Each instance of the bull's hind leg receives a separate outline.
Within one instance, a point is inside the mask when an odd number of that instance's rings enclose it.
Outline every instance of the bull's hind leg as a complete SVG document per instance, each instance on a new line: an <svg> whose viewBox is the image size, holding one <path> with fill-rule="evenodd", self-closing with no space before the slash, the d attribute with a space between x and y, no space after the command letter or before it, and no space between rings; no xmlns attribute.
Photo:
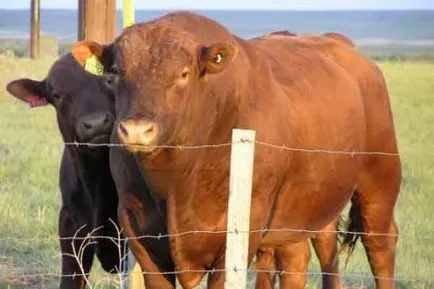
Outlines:
<svg viewBox="0 0 434 289"><path fill-rule="evenodd" d="M275 248L275 252L276 264L277 270L282 272L279 279L280 281L280 289L290 289L305 288L307 279L307 271L308 265L310 258L310 251L308 239L302 241L297 243L288 243Z"/></svg>
<svg viewBox="0 0 434 289"><path fill-rule="evenodd" d="M366 251L371 269L378 289L389 289L394 288L395 252L396 250L398 229L394 217L394 209L400 188L401 176L399 158L394 156L378 156L369 162L359 176L358 181L358 192L353 198L353 206L359 206L360 218L363 232L362 241ZM357 213L353 217L357 218Z"/></svg>
<svg viewBox="0 0 434 289"><path fill-rule="evenodd" d="M274 249L272 248L264 247L259 249L256 255L255 269L257 270L256 277L256 289L273 289L275 283L276 275L274 271L276 270L274 254Z"/></svg>
<svg viewBox="0 0 434 289"><path fill-rule="evenodd" d="M92 265L94 253L94 247L92 244L87 246L85 243L91 241L82 239L87 236L91 229L89 225L82 227L80 226L86 224L85 220L80 220L80 213L73 217L66 208L62 207L59 218L59 233L62 258L62 267L60 288L65 289L83 289L87 286L84 276L88 276ZM78 239L72 239L75 235Z"/></svg>
<svg viewBox="0 0 434 289"><path fill-rule="evenodd" d="M338 257L337 235L338 223L338 219L337 219L328 225L320 232L314 236L311 240L313 246L320 263L322 275L322 281L323 289L338 289L342 288L339 272Z"/></svg>
<svg viewBox="0 0 434 289"><path fill-rule="evenodd" d="M342 288L339 272L338 263L337 228L338 224L338 220L335 220L328 225L311 239L312 244L318 257L321 268L323 285L322 288L327 289L338 289ZM256 270L258 270L256 280L256 289L270 289L274 288L276 276L275 272L276 268L275 264L274 249L270 248L261 248L256 255ZM289 268L289 264L287 262L286 271L292 272L296 272L300 265L298 262L291 262L297 267L293 268ZM281 248L278 253L282 256L283 250L291 250L291 246L289 243L285 248ZM301 257L302 259L305 253L304 250L299 253L303 255Z"/></svg>

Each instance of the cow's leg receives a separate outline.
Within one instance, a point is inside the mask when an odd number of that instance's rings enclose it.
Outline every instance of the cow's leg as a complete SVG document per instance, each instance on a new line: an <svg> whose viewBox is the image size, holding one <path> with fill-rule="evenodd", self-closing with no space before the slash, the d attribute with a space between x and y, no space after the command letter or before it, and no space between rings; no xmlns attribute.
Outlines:
<svg viewBox="0 0 434 289"><path fill-rule="evenodd" d="M70 288L79 289L84 288L87 286L83 273L87 278L89 275L93 260L94 250L94 246L90 245L86 246L86 242L90 242L91 240L79 239L87 236L87 234L91 232L91 225L84 219L82 219L82 214L78 212L72 216L71 212L66 208L62 207L60 212L59 221L59 230L60 244L62 256L62 275L60 285L62 289ZM80 259L79 263L74 255ZM75 235L78 239L72 239ZM80 229L79 233L76 232Z"/></svg>
<svg viewBox="0 0 434 289"><path fill-rule="evenodd" d="M276 279L276 275L273 271L277 270L276 269L274 257L274 249L270 247L263 247L258 250L256 257L255 267L257 271L256 276L256 289L273 289Z"/></svg>
<svg viewBox="0 0 434 289"><path fill-rule="evenodd" d="M337 219L328 225L311 239L313 246L318 257L321 268L323 284L323 289L337 289L342 288L341 282L339 274L338 262L337 231L338 220ZM256 268L259 272L257 273L256 286L257 289L274 288L276 274L271 271L277 270L274 261L274 250L271 248L261 248L256 255ZM298 268L287 268L287 270L293 272ZM305 254L302 251L301 254Z"/></svg>
<svg viewBox="0 0 434 289"><path fill-rule="evenodd" d="M119 273L122 268L121 263L124 254L125 242L121 234L121 228L118 219L118 196L112 191L107 192L104 194L99 195L95 207L95 227L100 229L95 233L104 238L97 239L96 250L96 254L104 270L110 273Z"/></svg>
<svg viewBox="0 0 434 289"><path fill-rule="evenodd" d="M118 235L118 230L122 230L115 221L118 221L116 216L114 223L110 222L114 218L106 218L105 222L100 219L95 227L101 227L101 229L97 231L97 235L103 237L96 240L96 254L100 262L102 267L106 272L114 274L119 273L122 266L121 262L124 255L125 242L122 235ZM118 228L114 227L117 226Z"/></svg>
<svg viewBox="0 0 434 289"><path fill-rule="evenodd" d="M282 271L282 274L280 274L280 289L290 289L305 288L307 279L307 270L310 257L310 250L309 246L308 239L306 239L297 243L288 243L275 248L275 254L277 270Z"/></svg>
<svg viewBox="0 0 434 289"><path fill-rule="evenodd" d="M378 289L389 289L394 288L395 255L398 238L398 229L394 217L394 208L400 188L401 179L399 159L394 157L378 156L371 160L359 176L357 191L352 199L353 210L353 214L350 214L353 224L359 222L363 231L362 242L365 248L373 275Z"/></svg>
<svg viewBox="0 0 434 289"><path fill-rule="evenodd" d="M216 269L216 271L208 274L207 287L207 289L224 289L225 281L225 276L226 272L222 269L225 269L224 262L220 262L215 269Z"/></svg>
<svg viewBox="0 0 434 289"><path fill-rule="evenodd" d="M320 232L313 237L311 239L312 244L320 263L322 275L322 281L323 289L337 289L342 288L342 286L339 274L338 257L337 235L338 219L337 219L328 225Z"/></svg>

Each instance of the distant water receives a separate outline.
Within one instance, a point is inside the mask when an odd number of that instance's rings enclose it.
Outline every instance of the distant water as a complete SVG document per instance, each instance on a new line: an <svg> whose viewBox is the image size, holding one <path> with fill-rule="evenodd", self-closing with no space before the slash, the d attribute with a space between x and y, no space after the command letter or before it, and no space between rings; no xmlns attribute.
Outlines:
<svg viewBox="0 0 434 289"><path fill-rule="evenodd" d="M272 31L285 29L298 33L321 33L331 31L340 32L350 36L359 46L386 46L390 47L397 46L411 48L434 48L434 10L429 11L331 11L325 12L313 11L309 12L285 11L213 11L196 11L215 19L227 27L234 33L243 37L251 37L267 33ZM77 11L71 10L41 10L41 26L43 34L56 36L60 42L67 43L75 41L77 34ZM0 10L0 38L28 38L30 12L25 10ZM167 13L167 11L143 11L136 11L136 21L145 21ZM119 12L118 19L118 31L121 31L122 16Z"/></svg>

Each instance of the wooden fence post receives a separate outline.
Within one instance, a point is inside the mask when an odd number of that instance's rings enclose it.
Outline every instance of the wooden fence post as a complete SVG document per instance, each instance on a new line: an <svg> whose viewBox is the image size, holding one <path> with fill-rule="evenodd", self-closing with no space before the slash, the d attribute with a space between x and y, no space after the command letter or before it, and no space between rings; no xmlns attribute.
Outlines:
<svg viewBox="0 0 434 289"><path fill-rule="evenodd" d="M79 20L78 33L78 40L92 40L104 44L112 42L116 36L116 0L79 0L78 4L79 4L78 16Z"/></svg>
<svg viewBox="0 0 434 289"><path fill-rule="evenodd" d="M38 59L40 54L40 0L32 0L31 3L31 22L30 51L30 55L31 59Z"/></svg>
<svg viewBox="0 0 434 289"><path fill-rule="evenodd" d="M232 136L230 175L228 208L226 248L225 263L226 274L225 283L225 289L245 289L247 284L248 255L249 239L250 221L250 213L254 159L255 137L255 131L249 130L234 129Z"/></svg>

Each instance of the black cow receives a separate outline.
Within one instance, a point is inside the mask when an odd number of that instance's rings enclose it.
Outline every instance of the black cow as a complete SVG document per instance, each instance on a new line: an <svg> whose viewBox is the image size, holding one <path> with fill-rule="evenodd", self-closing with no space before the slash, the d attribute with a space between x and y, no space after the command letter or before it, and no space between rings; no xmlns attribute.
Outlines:
<svg viewBox="0 0 434 289"><path fill-rule="evenodd" d="M86 237L92 230L99 228L94 235L117 238L118 219L117 214L118 200L115 186L112 179L109 166L108 147L65 146L60 167L60 188L62 196L62 203L59 219L59 233L62 256L62 271L61 288L82 288L85 284L82 276L77 277L67 276L82 273L78 264L74 258L68 255L73 254L73 243L77 253L84 239L70 240L74 235L78 238ZM7 89L11 94L35 107L51 104L56 110L58 126L65 142L80 142L101 143L109 141L114 119L113 110L113 100L110 94L105 90L103 82L98 77L83 71L79 65L71 55L67 54L54 63L45 79L41 81L37 81L29 79L19 79L9 83ZM120 258L116 244L109 239L96 238L94 245L86 246L81 262L85 273L89 273L95 252L106 272L117 272L120 262ZM121 242L121 248L125 245Z"/></svg>
<svg viewBox="0 0 434 289"><path fill-rule="evenodd" d="M73 244L77 253L86 236L95 229L94 235L105 237L92 239L97 243L86 247L82 256L81 265L86 274L90 273L94 254L96 254L106 272L117 273L120 266L119 246L115 243L118 237L116 226L119 228L117 212L118 208L118 198L109 165L109 148L105 146L69 146L64 148L60 170L60 188L62 196L62 203L59 219L59 233L62 256L62 276L60 288L83 288L85 284L79 264L70 255L74 254ZM113 109L114 104L111 93L105 89L104 82L98 77L84 71L71 55L67 54L54 63L45 79L41 81L26 79L19 79L9 83L7 89L12 95L34 107L44 106L50 104L56 109L58 125L64 142L109 143L114 120ZM158 243L159 250L163 255L164 265L154 256L158 265L165 266L162 270L173 271L167 241ZM151 202L148 207L152 215L159 215L153 226L159 226L159 233L165 233L165 214ZM134 178L126 176L126 180L142 191L146 190L144 195L149 195L144 180L139 171L133 172ZM122 155L122 163L128 162L128 155ZM122 240L119 245L122 253L125 244ZM124 181L126 188L130 183Z"/></svg>
<svg viewBox="0 0 434 289"><path fill-rule="evenodd" d="M94 235L104 237L92 239L97 243L86 247L81 262L82 267L86 274L90 273L93 258L95 253L106 272L117 273L121 262L118 245L114 243L119 236L115 226L120 227L118 219L118 196L110 169L109 158L110 149L106 146L83 146L67 145L64 150L60 170L60 186L62 197L62 203L59 219L59 233L62 256L62 276L60 288L84 288L85 284L79 264L69 255L73 254L73 244L77 252L83 242L83 238L96 229ZM34 107L50 104L56 109L58 125L64 142L95 143L109 143L114 119L114 101L111 93L102 79L85 71L71 54L67 54L54 63L45 79L41 81L26 79L18 79L8 84L7 89L12 95ZM118 165L114 170L122 181L122 189L136 192L146 200L146 207L142 211L148 222L143 227L143 234L166 234L165 208L164 203L153 198L138 167L134 171L135 159L133 155L115 150L112 155ZM150 271L158 270L162 272L174 270L167 239L141 239L149 253L151 260L148 268L143 269ZM146 275L145 283L150 284L169 279L169 283L174 284L174 276ZM120 253L124 252L124 242L120 242ZM128 175L122 169L124 165L128 165ZM78 238L72 242L73 235Z"/></svg>

